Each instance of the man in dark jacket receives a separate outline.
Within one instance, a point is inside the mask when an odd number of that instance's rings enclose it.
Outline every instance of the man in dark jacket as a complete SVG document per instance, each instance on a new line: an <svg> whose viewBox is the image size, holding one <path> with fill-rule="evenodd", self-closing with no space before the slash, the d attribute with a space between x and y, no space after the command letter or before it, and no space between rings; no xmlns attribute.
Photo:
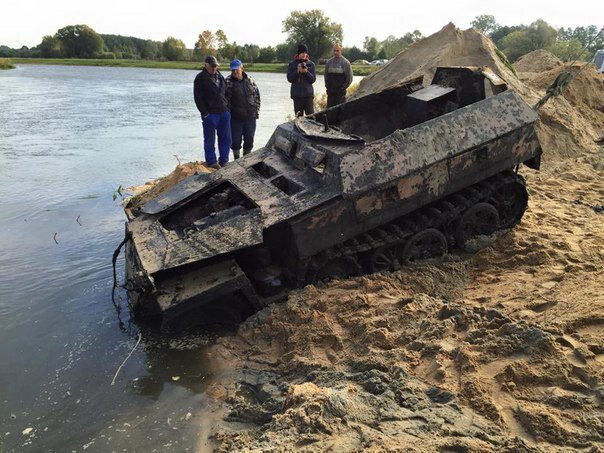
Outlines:
<svg viewBox="0 0 604 453"><path fill-rule="evenodd" d="M327 94L327 108L329 108L345 102L346 91L352 81L353 74L350 62L342 55L342 44L336 43L333 48L333 58L329 59L325 66L325 83Z"/></svg>
<svg viewBox="0 0 604 453"><path fill-rule="evenodd" d="M304 114L308 115L314 113L314 108L313 104L314 96L313 84L316 79L314 63L309 58L307 46L303 44L298 46L298 52L293 61L289 63L287 74L287 78L291 85L290 93L294 103L294 111L297 116Z"/></svg>
<svg viewBox="0 0 604 453"><path fill-rule="evenodd" d="M240 158L240 152L243 138L243 155L247 155L253 148L253 144L256 127L256 120L259 116L260 104L260 96L258 88L254 80L245 73L242 62L237 59L233 59L230 64L231 74L226 80L226 96L229 106L231 114L231 125L232 143L231 147L235 159Z"/></svg>
<svg viewBox="0 0 604 453"><path fill-rule="evenodd" d="M215 57L209 55L205 60L205 67L196 77L194 81L194 100L201 115L204 138L204 149L206 165L213 168L220 168L228 163L231 143L230 114L226 97L226 81L217 68L218 63ZM219 161L216 162L215 146L216 134L218 135Z"/></svg>

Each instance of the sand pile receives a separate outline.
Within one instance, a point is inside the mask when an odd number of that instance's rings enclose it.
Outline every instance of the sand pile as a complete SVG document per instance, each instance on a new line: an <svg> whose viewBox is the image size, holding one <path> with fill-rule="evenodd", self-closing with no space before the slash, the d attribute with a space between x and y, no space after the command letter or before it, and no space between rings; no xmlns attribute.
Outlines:
<svg viewBox="0 0 604 453"><path fill-rule="evenodd" d="M360 82L360 86L353 99L420 76L424 76L425 83L429 83L433 76L435 68L439 66L488 66L505 80L522 95L536 101L536 97L515 76L503 60L492 41L472 28L464 31L457 29L454 24L450 23L438 32L409 46L379 70L366 77Z"/></svg>
<svg viewBox="0 0 604 453"><path fill-rule="evenodd" d="M125 207L131 209L141 206L155 198L162 193L195 173L209 173L216 170L207 167L204 162L196 161L177 165L175 169L168 175L145 183L141 185L127 189L134 194Z"/></svg>
<svg viewBox="0 0 604 453"><path fill-rule="evenodd" d="M517 72L528 73L540 73L561 67L563 64L561 60L550 52L544 49L538 49L522 56L513 64Z"/></svg>
<svg viewBox="0 0 604 453"><path fill-rule="evenodd" d="M586 151L597 152L599 148L596 143L604 134L604 75L596 72L593 64L581 63L572 66L566 65L545 72L527 81L527 84L541 96L562 71L569 71L574 75L572 80L561 96L550 99L546 105L539 111L541 121L537 126L540 140L543 148L546 153L545 160L551 160L560 157L575 157Z"/></svg>
<svg viewBox="0 0 604 453"><path fill-rule="evenodd" d="M604 170L596 170L589 159L581 159L570 168L559 162L543 173L527 173L532 203L521 225L502 235L477 255L451 255L439 262L426 262L391 274L371 275L318 288L311 286L293 293L286 303L269 307L244 323L235 338L223 338L214 353L225 367L235 371L220 379L213 392L221 403L227 403L224 419L213 426L215 446L223 451L309 450L361 451L365 449L401 451L561 451L604 448L602 405L604 394L604 254L604 217L594 210L604 196Z"/></svg>

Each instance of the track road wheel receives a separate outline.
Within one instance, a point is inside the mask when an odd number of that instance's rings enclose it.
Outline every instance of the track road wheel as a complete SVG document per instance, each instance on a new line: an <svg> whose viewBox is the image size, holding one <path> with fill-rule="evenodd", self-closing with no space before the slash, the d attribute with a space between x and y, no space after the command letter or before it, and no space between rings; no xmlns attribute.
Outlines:
<svg viewBox="0 0 604 453"><path fill-rule="evenodd" d="M360 267L356 261L352 258L338 257L340 258L335 258L327 262L318 270L314 281L318 281L327 282L336 279L344 279L350 277L359 275L361 271Z"/></svg>
<svg viewBox="0 0 604 453"><path fill-rule="evenodd" d="M493 195L493 201L499 214L500 228L504 229L512 227L519 223L528 205L528 194L525 185L518 181L510 181L504 183L498 187Z"/></svg>
<svg viewBox="0 0 604 453"><path fill-rule="evenodd" d="M469 242L474 238L481 236L490 236L500 228L499 214L496 208L492 204L482 202L474 205L464 212L457 223L454 233L455 239L459 247L467 251L476 251L474 248L469 246Z"/></svg>
<svg viewBox="0 0 604 453"><path fill-rule="evenodd" d="M418 260L439 257L444 255L447 251L447 241L445 236L438 229L432 228L428 228L417 233L408 240L402 250L400 259L404 263L411 263Z"/></svg>
<svg viewBox="0 0 604 453"><path fill-rule="evenodd" d="M369 260L369 270L371 273L391 271L399 269L401 265L399 261L399 248L398 244L389 244L378 248L372 251Z"/></svg>

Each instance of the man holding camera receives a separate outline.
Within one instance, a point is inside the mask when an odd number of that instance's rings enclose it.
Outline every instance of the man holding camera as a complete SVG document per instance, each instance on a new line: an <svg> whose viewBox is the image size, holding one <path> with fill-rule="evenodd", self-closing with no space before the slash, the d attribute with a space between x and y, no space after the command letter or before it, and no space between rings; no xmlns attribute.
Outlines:
<svg viewBox="0 0 604 453"><path fill-rule="evenodd" d="M302 44L298 46L298 53L294 56L294 60L288 64L287 78L291 85L290 95L294 103L294 111L296 116L306 115L314 113L314 108L313 104L314 98L314 93L313 84L316 80L315 69L315 65L309 58L307 45Z"/></svg>

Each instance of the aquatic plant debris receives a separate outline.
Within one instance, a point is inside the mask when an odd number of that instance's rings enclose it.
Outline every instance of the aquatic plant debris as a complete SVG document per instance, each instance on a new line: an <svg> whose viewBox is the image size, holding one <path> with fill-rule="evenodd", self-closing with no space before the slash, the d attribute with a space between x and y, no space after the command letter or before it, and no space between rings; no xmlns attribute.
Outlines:
<svg viewBox="0 0 604 453"><path fill-rule="evenodd" d="M142 337L142 336L141 332L140 334L139 332L137 342L124 360L118 368L112 380L111 385L113 386L118 375L120 371L132 354L137 347L140 342Z"/></svg>

